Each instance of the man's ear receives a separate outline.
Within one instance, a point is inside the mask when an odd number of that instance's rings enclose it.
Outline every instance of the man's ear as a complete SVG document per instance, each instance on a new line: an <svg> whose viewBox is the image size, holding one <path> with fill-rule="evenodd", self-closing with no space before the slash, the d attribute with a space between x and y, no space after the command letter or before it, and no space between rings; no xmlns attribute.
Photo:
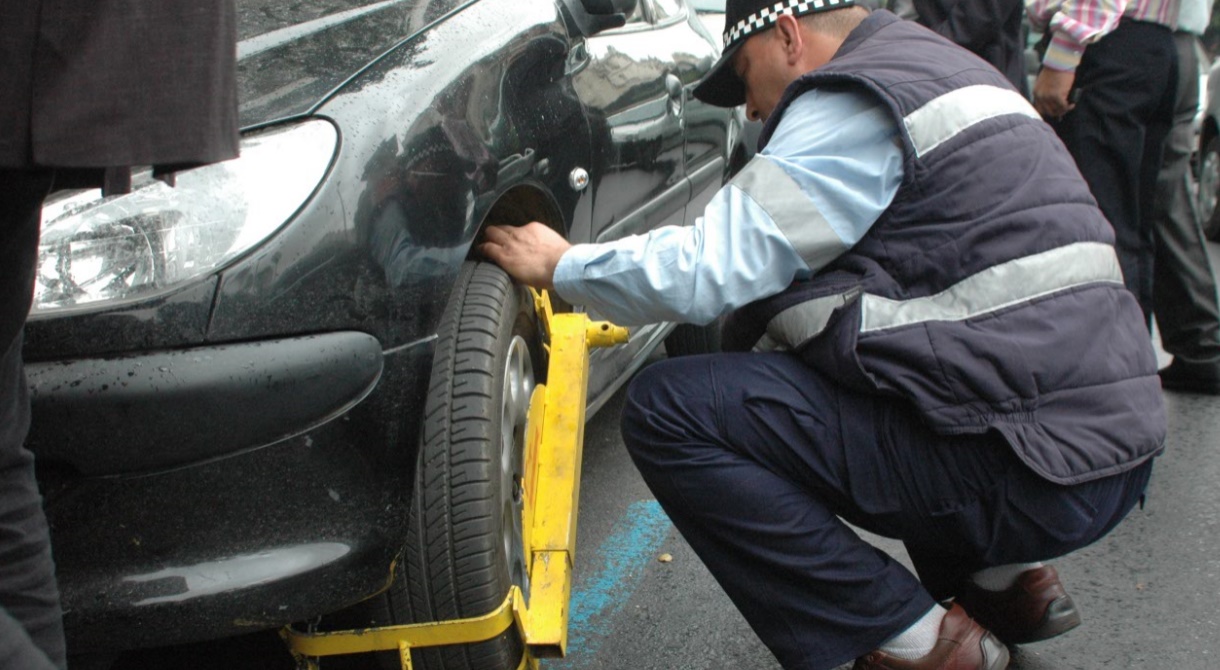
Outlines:
<svg viewBox="0 0 1220 670"><path fill-rule="evenodd" d="M776 37L783 47L788 65L795 65L800 62L806 47L804 37L799 20L791 14L784 14L779 16L773 29Z"/></svg>

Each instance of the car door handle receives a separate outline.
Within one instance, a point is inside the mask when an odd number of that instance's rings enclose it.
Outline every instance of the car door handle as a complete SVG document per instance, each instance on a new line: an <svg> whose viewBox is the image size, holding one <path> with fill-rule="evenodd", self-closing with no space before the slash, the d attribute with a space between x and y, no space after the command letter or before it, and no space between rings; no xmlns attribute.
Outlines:
<svg viewBox="0 0 1220 670"><path fill-rule="evenodd" d="M668 110L674 117L681 117L684 104L685 88L680 78L672 74L665 75L665 85L669 98Z"/></svg>

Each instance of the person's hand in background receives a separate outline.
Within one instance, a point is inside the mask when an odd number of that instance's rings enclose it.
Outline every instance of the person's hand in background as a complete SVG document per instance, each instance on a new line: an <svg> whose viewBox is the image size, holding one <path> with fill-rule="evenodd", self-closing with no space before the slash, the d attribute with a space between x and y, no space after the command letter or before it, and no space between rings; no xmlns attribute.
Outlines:
<svg viewBox="0 0 1220 670"><path fill-rule="evenodd" d="M1058 120L1076 107L1071 97L1072 88L1075 80L1075 72L1055 70L1051 68L1043 67L1036 78L1033 93L1033 102L1035 109L1047 120Z"/></svg>

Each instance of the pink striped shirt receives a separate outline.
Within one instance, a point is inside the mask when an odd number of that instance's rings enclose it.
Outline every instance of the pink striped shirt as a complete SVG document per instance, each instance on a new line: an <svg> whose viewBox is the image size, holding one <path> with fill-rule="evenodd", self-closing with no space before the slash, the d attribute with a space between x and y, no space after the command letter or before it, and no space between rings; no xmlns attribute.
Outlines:
<svg viewBox="0 0 1220 670"><path fill-rule="evenodd" d="M1179 0L1026 0L1027 15L1035 30L1052 32L1052 38L1043 60L1043 66L1056 70L1074 71L1079 64L1086 46L1102 38L1117 27L1119 20L1124 17L1174 27L1178 12Z"/></svg>

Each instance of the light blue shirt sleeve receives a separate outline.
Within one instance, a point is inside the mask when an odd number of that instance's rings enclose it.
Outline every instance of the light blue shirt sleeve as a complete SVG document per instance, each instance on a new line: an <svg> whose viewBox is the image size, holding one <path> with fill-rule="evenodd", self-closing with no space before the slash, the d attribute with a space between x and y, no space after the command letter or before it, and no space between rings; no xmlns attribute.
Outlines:
<svg viewBox="0 0 1220 670"><path fill-rule="evenodd" d="M592 306L605 319L627 326L663 321L705 324L734 309L783 291L792 281L810 276L861 239L892 201L902 178L902 151L895 122L880 100L863 92L811 90L790 103L766 148L729 184L718 191L694 226L671 226L605 243L575 245L563 255L552 278L558 295L572 304Z"/></svg>

